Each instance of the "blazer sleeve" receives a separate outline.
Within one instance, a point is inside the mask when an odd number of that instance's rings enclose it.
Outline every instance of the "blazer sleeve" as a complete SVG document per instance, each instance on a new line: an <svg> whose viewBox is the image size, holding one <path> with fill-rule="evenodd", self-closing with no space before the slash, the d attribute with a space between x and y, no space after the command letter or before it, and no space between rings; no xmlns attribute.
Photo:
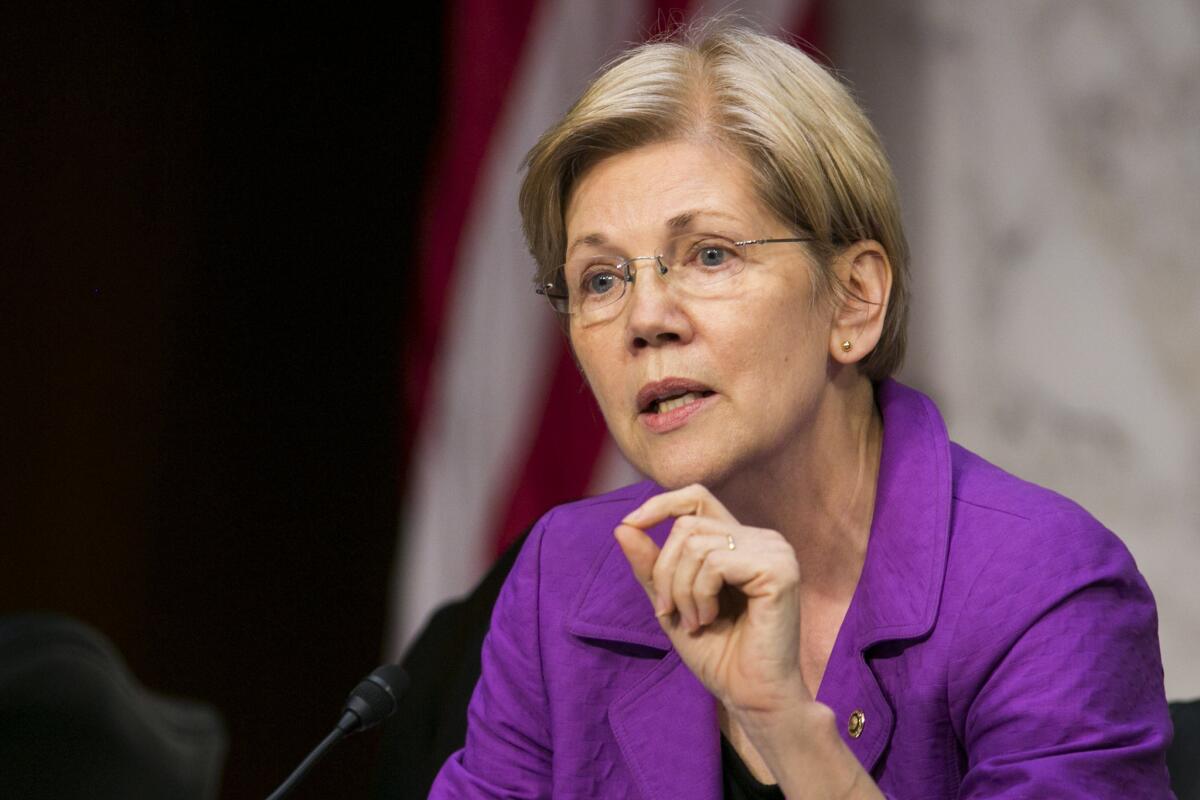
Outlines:
<svg viewBox="0 0 1200 800"><path fill-rule="evenodd" d="M975 579L957 623L948 681L955 725L966 756L960 798L1171 798L1164 756L1171 737L1171 725L1165 697L1154 599L1123 543L1081 511L1019 522L996 546Z"/></svg>
<svg viewBox="0 0 1200 800"><path fill-rule="evenodd" d="M540 555L545 532L553 511L537 523L521 551L499 595L483 645L480 677L469 704L466 745L446 761L434 782L429 798L548 798L551 794L551 748L548 707L542 670L539 615Z"/></svg>

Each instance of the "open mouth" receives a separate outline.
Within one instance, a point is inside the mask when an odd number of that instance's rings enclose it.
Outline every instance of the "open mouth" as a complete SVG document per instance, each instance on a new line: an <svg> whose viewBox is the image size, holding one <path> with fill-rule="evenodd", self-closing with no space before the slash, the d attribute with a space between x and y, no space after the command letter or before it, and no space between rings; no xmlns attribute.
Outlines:
<svg viewBox="0 0 1200 800"><path fill-rule="evenodd" d="M702 390L700 391L689 391L670 395L652 400L642 409L641 413L658 414L664 414L698 401L713 394L713 390Z"/></svg>

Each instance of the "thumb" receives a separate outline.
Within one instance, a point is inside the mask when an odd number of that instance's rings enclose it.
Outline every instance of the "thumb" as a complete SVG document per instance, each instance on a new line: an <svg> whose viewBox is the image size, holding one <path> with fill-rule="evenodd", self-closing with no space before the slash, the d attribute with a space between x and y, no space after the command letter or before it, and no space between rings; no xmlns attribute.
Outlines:
<svg viewBox="0 0 1200 800"><path fill-rule="evenodd" d="M652 574L660 549L646 533L637 527L621 523L614 529L614 535L632 569L635 578L644 588L653 603L655 599Z"/></svg>

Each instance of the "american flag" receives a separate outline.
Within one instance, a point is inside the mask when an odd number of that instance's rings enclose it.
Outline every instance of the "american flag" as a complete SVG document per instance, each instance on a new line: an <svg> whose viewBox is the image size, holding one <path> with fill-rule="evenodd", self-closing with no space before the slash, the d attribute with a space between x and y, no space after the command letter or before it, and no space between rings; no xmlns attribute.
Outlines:
<svg viewBox="0 0 1200 800"><path fill-rule="evenodd" d="M421 311L410 343L405 405L413 435L393 579L387 649L396 658L433 609L470 589L500 552L552 505L629 484L640 477L618 452L572 359L550 307L532 291L533 262L524 246L516 204L521 159L543 130L560 117L601 66L629 46L689 18L731 13L768 32L788 33L811 45L820 43L820 0L760 0L702 3L641 0L457 0L449 12L443 117L428 180L419 246Z"/></svg>

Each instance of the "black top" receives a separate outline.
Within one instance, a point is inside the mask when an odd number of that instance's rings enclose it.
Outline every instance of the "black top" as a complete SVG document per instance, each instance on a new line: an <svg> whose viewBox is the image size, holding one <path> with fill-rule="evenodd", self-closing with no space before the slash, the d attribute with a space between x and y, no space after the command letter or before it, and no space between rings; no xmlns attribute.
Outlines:
<svg viewBox="0 0 1200 800"><path fill-rule="evenodd" d="M730 742L722 734L721 738L723 783L723 793L725 800L783 800L784 796L778 785L760 783L752 774Z"/></svg>

